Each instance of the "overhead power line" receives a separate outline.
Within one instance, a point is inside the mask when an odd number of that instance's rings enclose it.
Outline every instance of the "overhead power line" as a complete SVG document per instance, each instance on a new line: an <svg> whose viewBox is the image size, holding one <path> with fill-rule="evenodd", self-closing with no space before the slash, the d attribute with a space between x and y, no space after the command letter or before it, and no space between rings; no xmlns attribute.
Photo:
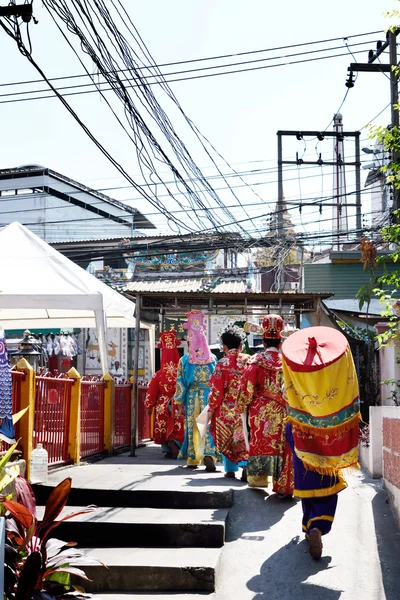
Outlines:
<svg viewBox="0 0 400 600"><path fill-rule="evenodd" d="M138 68L139 71L144 71L154 67L161 68L172 66L217 60L270 52L281 50L289 50L294 48L305 47L312 45L322 44L340 41L347 39L376 35L384 31L369 32L334 38L329 38L322 40L311 41L302 43L247 51L234 53L211 56L170 62L143 66ZM48 80L52 82L61 81L68 79L89 78L93 77L90 74L84 73L82 74L77 74L54 77ZM33 79L35 80L18 81L6 83L0 83L0 87L15 86L42 83L42 79ZM120 69L109 73L123 73L130 72L130 69ZM369 40L363 44L370 44Z"/></svg>
<svg viewBox="0 0 400 600"><path fill-rule="evenodd" d="M295 61L287 61L271 65L261 65L254 67L249 67L242 69L228 70L215 73L209 73L177 78L165 79L166 84L207 78L224 75L229 75L279 67L283 67L336 58L347 56L347 52ZM85 84L81 86L68 86L64 89L72 89L76 87L96 86L95 89L61 93L62 97L79 96L96 93L114 91L114 87L103 87L107 86L106 82L95 83L91 84ZM15 98L8 100L0 100L0 104L51 99L55 97L52 93L47 95L31 96L20 98ZM144 83L136 83L129 86L132 88L138 88L146 86L163 85L158 81L149 81L150 77L156 76L144 76L142 79ZM163 76L168 77L178 74L189 74L193 72L201 70L201 68L173 73L167 73ZM16 92L18 93L2 94L1 97L6 97L24 94L24 92ZM122 81L129 83L136 80L133 78L126 78ZM364 53L365 50L354 51L354 54ZM45 94L47 90L41 90ZM33 94L40 91L36 90ZM206 70L212 70L211 67ZM25 92L27 95L31 92Z"/></svg>

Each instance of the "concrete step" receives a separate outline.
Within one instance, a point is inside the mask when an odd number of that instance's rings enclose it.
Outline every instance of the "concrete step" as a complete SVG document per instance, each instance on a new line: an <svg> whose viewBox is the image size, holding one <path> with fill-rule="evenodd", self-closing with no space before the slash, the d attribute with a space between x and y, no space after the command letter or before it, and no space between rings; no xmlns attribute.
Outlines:
<svg viewBox="0 0 400 600"><path fill-rule="evenodd" d="M221 550L212 548L88 548L83 550L87 556L95 557L104 563L108 568L101 566L85 566L84 562L77 566L83 569L91 581L84 581L85 590L90 593L117 592L214 592Z"/></svg>
<svg viewBox="0 0 400 600"><path fill-rule="evenodd" d="M66 541L76 541L79 546L94 547L152 547L156 546L171 547L222 547L225 540L225 529L228 511L224 509L211 510L207 509L188 510L180 509L127 508L111 507L99 507L96 511L80 515L60 524L54 532L55 536ZM82 507L66 507L60 515L59 519L72 512L85 509ZM38 507L37 511L39 520L43 517L44 507Z"/></svg>
<svg viewBox="0 0 400 600"><path fill-rule="evenodd" d="M100 506L165 508L174 509L207 509L230 508L233 504L233 489L224 489L202 490L200 486L193 490L184 491L175 489L136 489L132 490L116 489L106 489L79 487L72 487L68 500L68 506L83 506L93 504ZM45 484L33 484L34 493L38 504L45 504L56 483L49 483Z"/></svg>
<svg viewBox="0 0 400 600"><path fill-rule="evenodd" d="M121 594L113 593L91 594L91 600L129 600L137 598L139 600L179 600L213 600L216 594L207 592L190 594L192 593L179 593L169 592L166 594L162 593L151 594L141 593L138 594L134 593L129 593Z"/></svg>

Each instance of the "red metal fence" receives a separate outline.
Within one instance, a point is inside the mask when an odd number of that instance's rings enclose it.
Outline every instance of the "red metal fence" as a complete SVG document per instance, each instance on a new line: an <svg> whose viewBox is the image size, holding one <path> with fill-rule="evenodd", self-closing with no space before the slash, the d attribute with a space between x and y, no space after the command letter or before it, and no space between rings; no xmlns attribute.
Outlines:
<svg viewBox="0 0 400 600"><path fill-rule="evenodd" d="M41 442L49 455L49 465L68 463L70 459L68 451L71 399L71 393L75 380L63 375L55 376L48 373L36 377L36 389L33 443L33 448ZM84 376L81 382L81 458L104 451L104 393L107 383L96 377ZM114 427L114 447L118 449L130 446L131 434L132 384L115 384ZM139 381L138 390L138 432L139 442L151 439L151 418L144 406L147 384ZM24 372L12 369L12 391L13 415L21 410L21 383L26 376ZM16 440L19 438L19 422L15 427ZM0 443L0 450L8 449L8 444L3 448Z"/></svg>
<svg viewBox="0 0 400 600"><path fill-rule="evenodd" d="M12 413L13 415L17 413L21 410L21 383L25 376L25 373L22 371L11 370L12 386ZM11 445L0 440L0 452L4 452L8 450ZM15 433L15 439L18 440L19 438L19 422L17 422L14 427Z"/></svg>
<svg viewBox="0 0 400 600"><path fill-rule="evenodd" d="M139 382L137 390L138 396L138 439L139 443L145 440L151 439L151 417L148 413L144 406L145 399L148 387L148 385L144 383Z"/></svg>
<svg viewBox="0 0 400 600"><path fill-rule="evenodd" d="M68 451L71 395L72 386L75 384L74 380L61 375L57 377L48 374L36 377L36 393L34 423L34 430L33 447L35 448L38 443L42 443L44 448L48 451L49 464L67 463L69 459Z"/></svg>
<svg viewBox="0 0 400 600"><path fill-rule="evenodd" d="M25 372L13 369L11 372L12 382L12 411L13 415L17 413L21 410L21 382L26 378ZM15 439L18 440L20 436L20 420L14 425L15 435Z"/></svg>
<svg viewBox="0 0 400 600"><path fill-rule="evenodd" d="M104 451L104 393L106 382L102 381L97 377L93 377L83 376L81 383L81 458Z"/></svg>
<svg viewBox="0 0 400 600"><path fill-rule="evenodd" d="M114 448L119 449L130 445L131 441L131 406L132 392L133 384L115 384L115 391L114 416Z"/></svg>

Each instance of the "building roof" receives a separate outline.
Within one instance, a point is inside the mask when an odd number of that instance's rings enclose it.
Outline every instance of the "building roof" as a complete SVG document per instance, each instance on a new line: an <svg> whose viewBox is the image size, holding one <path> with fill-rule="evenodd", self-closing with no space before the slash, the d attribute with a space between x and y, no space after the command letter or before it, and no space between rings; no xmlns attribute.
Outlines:
<svg viewBox="0 0 400 600"><path fill-rule="evenodd" d="M203 278L168 277L136 278L125 285L123 289L126 295L135 296L139 301L136 306L145 311L159 312L165 309L165 314L183 314L192 308L199 309L206 313L213 314L245 314L269 313L278 312L283 315L288 314L299 314L316 311L320 300L331 296L331 294L301 293L295 290L282 292L259 292L247 291L245 282L239 278L208 277L206 274Z"/></svg>
<svg viewBox="0 0 400 600"><path fill-rule="evenodd" d="M6 169L0 169L0 192L3 202L12 201L14 194L21 198L25 192L28 199L32 194L36 197L51 197L55 200L59 200L59 207L66 203L92 214L91 218L107 220L110 225L122 226L121 231L123 235L131 235L132 229L155 229L155 225L136 209L110 197L102 193L48 168L38 165L27 165L19 167ZM31 211L29 217L29 225L33 230L35 227L35 212ZM104 226L101 231L112 234L107 231L107 224L104 220ZM113 238L120 236L120 231L115 231ZM38 223L43 224L43 218L38 218ZM65 240L69 239L64 230ZM42 208L35 205L36 211ZM46 216L51 224L52 218ZM47 241L53 241L50 237ZM53 211L57 212L55 207Z"/></svg>
<svg viewBox="0 0 400 600"><path fill-rule="evenodd" d="M247 287L245 281L234 280L230 281L225 280L218 282L213 286L208 283L209 279L205 276L202 278L197 277L187 278L177 278L138 279L129 283L125 286L125 290L131 293L142 293L167 294L176 293L187 294L207 292L212 291L213 294L234 294L246 292Z"/></svg>

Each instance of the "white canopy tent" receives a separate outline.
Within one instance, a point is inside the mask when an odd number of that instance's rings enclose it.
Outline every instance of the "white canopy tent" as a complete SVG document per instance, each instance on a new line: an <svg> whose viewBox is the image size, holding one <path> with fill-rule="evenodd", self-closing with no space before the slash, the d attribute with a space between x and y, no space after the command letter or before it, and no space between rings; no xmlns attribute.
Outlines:
<svg viewBox="0 0 400 600"><path fill-rule="evenodd" d="M54 249L17 221L0 230L0 324L5 330L29 328L33 329L52 328L57 329L77 327L97 327L101 364L103 373L107 373L107 327L135 327L136 323L134 315L135 304L100 281ZM141 328L148 329L154 338L153 326L140 323Z"/></svg>

